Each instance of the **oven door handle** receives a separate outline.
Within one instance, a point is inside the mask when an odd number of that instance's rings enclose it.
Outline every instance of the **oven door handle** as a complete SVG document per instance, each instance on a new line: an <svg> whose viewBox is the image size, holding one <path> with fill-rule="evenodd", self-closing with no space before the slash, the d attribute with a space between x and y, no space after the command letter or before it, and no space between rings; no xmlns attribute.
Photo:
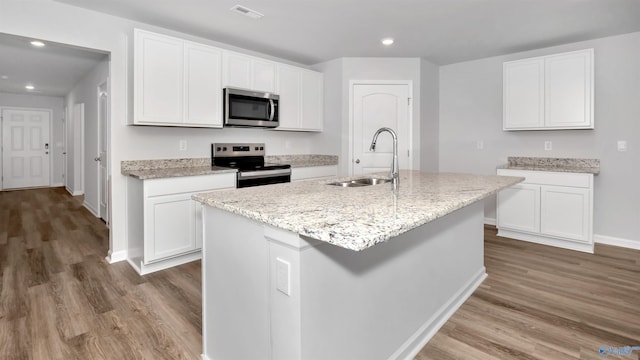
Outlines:
<svg viewBox="0 0 640 360"><path fill-rule="evenodd" d="M264 178L282 176L286 176L291 174L291 169L277 169L273 170L248 171L238 172L238 179L247 179Z"/></svg>
<svg viewBox="0 0 640 360"><path fill-rule="evenodd" d="M269 103L270 105L268 109L269 119L269 121L273 121L273 120L275 113L275 104L273 100L274 99L269 99Z"/></svg>

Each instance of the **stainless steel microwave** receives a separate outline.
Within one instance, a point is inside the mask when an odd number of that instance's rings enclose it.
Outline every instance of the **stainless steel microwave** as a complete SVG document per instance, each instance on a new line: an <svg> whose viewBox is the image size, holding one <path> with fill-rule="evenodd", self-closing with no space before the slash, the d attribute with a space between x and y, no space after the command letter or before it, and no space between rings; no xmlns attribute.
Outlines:
<svg viewBox="0 0 640 360"><path fill-rule="evenodd" d="M224 94L224 125L229 126L252 127L261 127L271 128L279 126L279 95L269 93L244 90L232 88L225 88L223 92Z"/></svg>

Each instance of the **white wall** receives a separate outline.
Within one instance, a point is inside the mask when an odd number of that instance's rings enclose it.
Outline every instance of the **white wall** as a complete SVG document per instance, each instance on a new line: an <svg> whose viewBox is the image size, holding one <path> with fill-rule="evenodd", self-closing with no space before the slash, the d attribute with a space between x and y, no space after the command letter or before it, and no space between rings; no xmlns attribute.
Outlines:
<svg viewBox="0 0 640 360"><path fill-rule="evenodd" d="M0 107L16 107L46 109L52 110L50 147L51 165L51 177L50 181L52 186L60 186L64 185L64 180L63 176L64 172L64 139L63 135L64 123L64 99L61 97L43 96L24 94L0 93ZM0 166L0 176L2 173L2 166Z"/></svg>
<svg viewBox="0 0 640 360"><path fill-rule="evenodd" d="M98 176L99 163L93 160L99 156L98 141L98 86L107 80L109 73L109 61L107 57L86 74L82 78L65 98L67 108L72 109L75 104L84 103L84 124L83 128L84 144L84 157L76 151L69 154L69 158L77 159L81 159L85 162L79 166L84 173L84 182L83 187L84 195L84 205L97 216L99 209ZM76 171L81 169L74 169L74 176ZM76 124L71 124L75 128Z"/></svg>
<svg viewBox="0 0 640 360"><path fill-rule="evenodd" d="M587 158L599 158L601 162L601 174L595 177L594 202L594 234L598 235L640 242L640 188L637 184L640 174L640 32L577 43L444 66L440 68L440 170L494 174L496 166L505 163L508 156L574 157ZM593 47L595 51L595 130L533 131L502 132L502 63L506 61ZM495 198L486 202L485 210L487 218L495 218ZM619 153L616 149L617 140L628 140L628 151ZM544 151L543 145L546 140L553 141L553 151ZM484 140L484 150L476 150L477 140Z"/></svg>
<svg viewBox="0 0 640 360"><path fill-rule="evenodd" d="M439 168L439 66L422 59L420 62L421 89L420 106L421 119L420 136L420 168L422 171L437 172Z"/></svg>
<svg viewBox="0 0 640 360"><path fill-rule="evenodd" d="M258 54L228 45L108 15L71 6L50 0L1 0L0 5L0 32L58 42L103 51L110 54L110 68L111 160L109 165L112 176L112 191L111 248L115 259L124 259L126 248L126 211L125 194L126 184L125 177L119 174L121 160L160 158L209 157L210 143L218 141L265 141L268 154L303 153L330 153L321 143L325 136L318 134L268 131L253 129L198 129L176 128L138 127L126 125L132 102L131 73L133 28L138 27L203 43L256 55ZM183 139L188 141L188 151L178 151L178 142ZM292 63L288 61L264 56L271 59Z"/></svg>

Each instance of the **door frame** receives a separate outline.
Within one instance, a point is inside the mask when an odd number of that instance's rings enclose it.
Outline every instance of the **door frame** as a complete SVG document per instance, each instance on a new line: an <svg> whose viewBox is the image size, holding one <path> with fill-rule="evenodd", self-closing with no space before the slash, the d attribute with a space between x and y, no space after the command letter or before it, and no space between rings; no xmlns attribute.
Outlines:
<svg viewBox="0 0 640 360"><path fill-rule="evenodd" d="M353 163L354 151L353 147L354 119L354 87L357 85L407 85L409 90L410 106L408 107L409 125L409 150L410 148L409 159L410 169L414 169L413 159L414 160L413 134L414 136L413 109L414 102L413 81L411 80L349 80L349 134L348 159L349 163L348 170L349 171L348 175L353 177Z"/></svg>
<svg viewBox="0 0 640 360"><path fill-rule="evenodd" d="M44 111L49 113L49 178L48 187L51 187L52 180L53 174L53 152L54 146L52 145L53 129L52 130L53 109L41 108L14 107L12 106L0 106L0 117L3 117L0 121L0 147L3 151L0 151L0 177L4 177L4 166L3 162L4 154L3 133L4 125L4 118L2 114L4 110L13 110L36 111ZM4 182L3 179L0 183L0 190L4 190Z"/></svg>

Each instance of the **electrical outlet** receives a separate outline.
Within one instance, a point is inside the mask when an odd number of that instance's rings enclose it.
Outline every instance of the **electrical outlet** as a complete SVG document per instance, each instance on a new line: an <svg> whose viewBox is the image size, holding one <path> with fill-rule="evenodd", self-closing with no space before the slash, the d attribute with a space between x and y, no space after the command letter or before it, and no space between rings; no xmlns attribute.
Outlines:
<svg viewBox="0 0 640 360"><path fill-rule="evenodd" d="M187 149L187 141L185 140L180 140L179 143L179 150L182 151L186 151Z"/></svg>
<svg viewBox="0 0 640 360"><path fill-rule="evenodd" d="M280 258L276 258L276 289L288 296L290 296L290 263Z"/></svg>
<svg viewBox="0 0 640 360"><path fill-rule="evenodd" d="M476 146L477 144L477 149L479 150L483 150L484 146L484 142L482 140L478 140Z"/></svg>
<svg viewBox="0 0 640 360"><path fill-rule="evenodd" d="M550 141L545 141L544 144L544 150L547 151L551 151L552 149L552 142Z"/></svg>
<svg viewBox="0 0 640 360"><path fill-rule="evenodd" d="M627 150L627 142L623 140L619 140L621 141L617 141L617 150L620 152L626 152Z"/></svg>

